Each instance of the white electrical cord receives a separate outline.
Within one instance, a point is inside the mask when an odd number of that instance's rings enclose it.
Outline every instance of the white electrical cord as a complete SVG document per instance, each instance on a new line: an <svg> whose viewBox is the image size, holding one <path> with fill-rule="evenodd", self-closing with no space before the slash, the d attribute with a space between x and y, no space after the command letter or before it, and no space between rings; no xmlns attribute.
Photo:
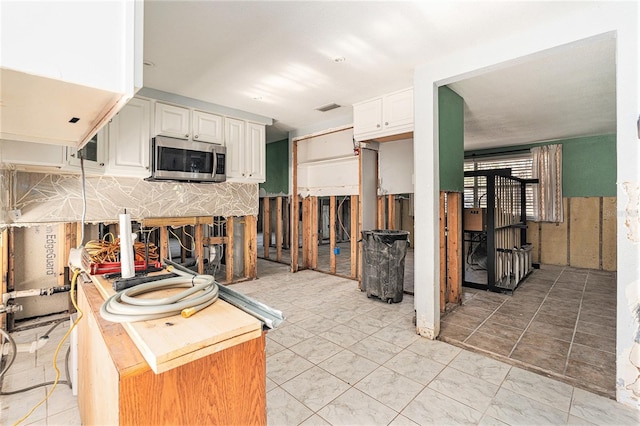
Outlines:
<svg viewBox="0 0 640 426"><path fill-rule="evenodd" d="M84 243L85 233L86 207L87 207L86 190L86 182L84 166L84 157L80 151L78 151L80 158L81 178L82 200L83 204L82 205L81 228L81 235L80 246L83 246Z"/></svg>
<svg viewBox="0 0 640 426"><path fill-rule="evenodd" d="M180 276L142 284L123 290L108 298L101 307L100 314L104 319L114 322L135 322L162 318L179 314L187 318L215 302L218 298L218 286L213 276L209 275L193 275L176 269L170 270ZM189 288L172 296L163 298L137 298L134 296L169 288L180 288L182 287Z"/></svg>

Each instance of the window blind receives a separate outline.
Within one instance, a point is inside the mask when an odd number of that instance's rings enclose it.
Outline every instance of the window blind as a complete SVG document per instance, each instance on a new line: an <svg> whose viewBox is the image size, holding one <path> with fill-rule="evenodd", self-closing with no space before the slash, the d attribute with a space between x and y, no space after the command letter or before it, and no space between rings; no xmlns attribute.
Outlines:
<svg viewBox="0 0 640 426"><path fill-rule="evenodd" d="M532 156L530 151L522 154L503 156L489 157L477 159L465 159L464 164L464 171L487 170L505 168L510 168L513 176L529 180L532 176ZM482 177L464 177L464 208L482 207L486 207L486 178ZM534 216L533 205L533 187L530 185L526 185L526 203L527 219L531 220Z"/></svg>

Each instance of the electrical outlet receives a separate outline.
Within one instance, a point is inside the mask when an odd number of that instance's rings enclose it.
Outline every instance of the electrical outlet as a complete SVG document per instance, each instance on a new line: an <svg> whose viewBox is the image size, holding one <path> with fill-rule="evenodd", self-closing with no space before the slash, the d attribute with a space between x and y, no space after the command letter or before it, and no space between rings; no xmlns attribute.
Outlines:
<svg viewBox="0 0 640 426"><path fill-rule="evenodd" d="M21 211L18 209L14 209L16 210L10 210L9 212L9 216L11 220L15 222L15 221L19 220L21 216Z"/></svg>

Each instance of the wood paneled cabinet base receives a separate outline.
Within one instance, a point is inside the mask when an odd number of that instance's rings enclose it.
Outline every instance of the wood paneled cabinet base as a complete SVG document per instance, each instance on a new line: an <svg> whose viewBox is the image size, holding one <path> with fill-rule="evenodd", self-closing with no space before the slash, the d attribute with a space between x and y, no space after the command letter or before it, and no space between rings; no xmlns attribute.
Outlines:
<svg viewBox="0 0 640 426"><path fill-rule="evenodd" d="M153 372L121 325L103 320L98 313L103 299L93 284L79 285L79 305L84 314L78 333L78 367L79 377L78 402L83 425L99 424L104 425L153 425L174 424L187 425L220 424L266 425L266 366L264 333L259 337L159 374Z"/></svg>

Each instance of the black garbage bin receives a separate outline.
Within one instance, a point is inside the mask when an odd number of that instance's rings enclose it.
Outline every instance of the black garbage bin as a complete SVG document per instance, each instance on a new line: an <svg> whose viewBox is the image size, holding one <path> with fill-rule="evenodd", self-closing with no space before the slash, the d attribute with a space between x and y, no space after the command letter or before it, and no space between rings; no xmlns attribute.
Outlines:
<svg viewBox="0 0 640 426"><path fill-rule="evenodd" d="M362 291L366 291L368 297L377 297L389 303L397 303L403 300L404 264L408 242L409 232L396 230L372 230L362 231L363 241L363 264Z"/></svg>

